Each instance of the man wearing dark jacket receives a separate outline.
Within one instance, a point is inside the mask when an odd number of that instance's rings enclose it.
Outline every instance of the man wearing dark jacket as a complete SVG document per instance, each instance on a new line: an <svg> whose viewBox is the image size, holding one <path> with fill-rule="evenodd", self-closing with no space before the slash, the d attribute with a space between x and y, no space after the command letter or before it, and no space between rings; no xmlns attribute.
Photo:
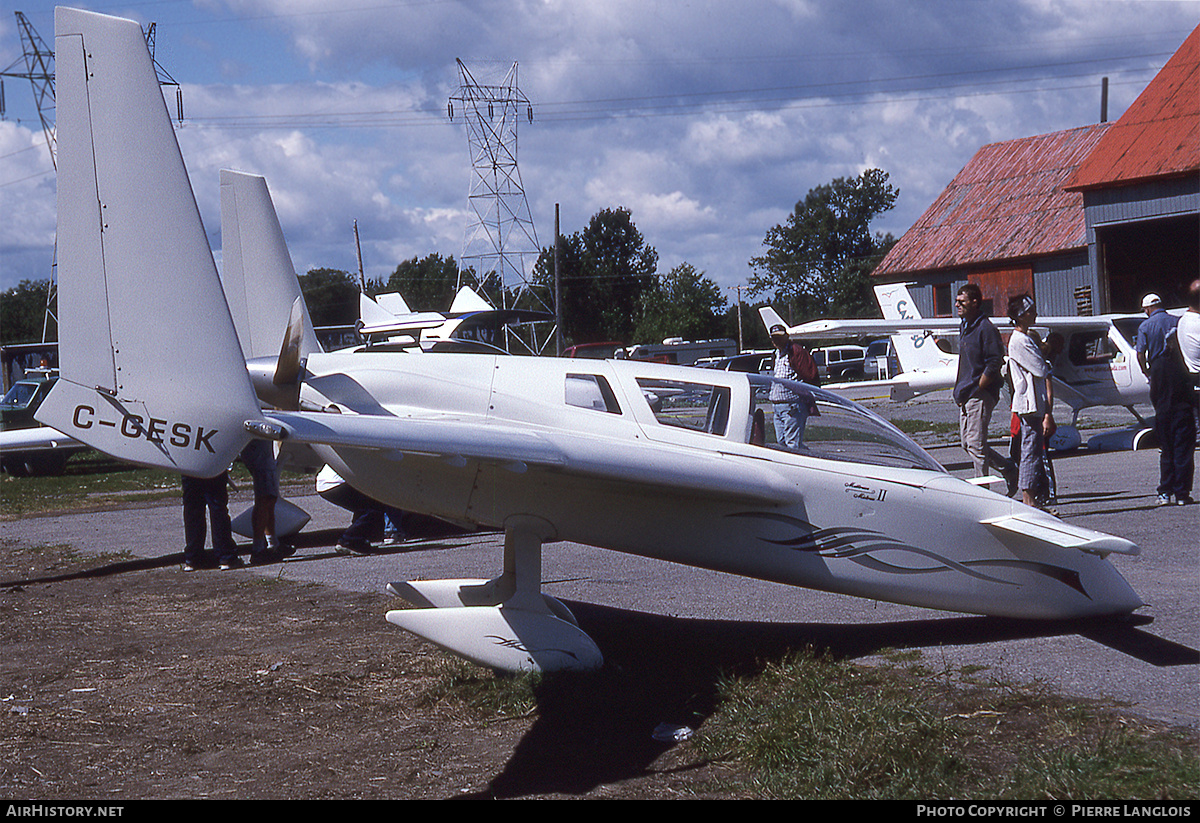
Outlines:
<svg viewBox="0 0 1200 823"><path fill-rule="evenodd" d="M977 478L988 475L993 466L1006 474L1011 474L1011 465L987 446L988 430L993 410L998 401L1002 379L1001 374L1005 353L999 332L982 311L982 294L978 284L968 283L959 289L955 303L961 320L959 338L958 371L953 396L960 409L960 441L971 458Z"/></svg>
<svg viewBox="0 0 1200 823"><path fill-rule="evenodd" d="M1149 382L1150 396L1155 412L1155 430L1160 450L1160 480L1157 488L1159 505L1187 505L1194 502L1191 496L1193 485L1196 432L1192 406L1191 387L1177 339L1178 318L1166 311L1159 296L1152 293L1145 296L1142 305L1147 317L1138 328L1135 346L1139 363Z"/></svg>

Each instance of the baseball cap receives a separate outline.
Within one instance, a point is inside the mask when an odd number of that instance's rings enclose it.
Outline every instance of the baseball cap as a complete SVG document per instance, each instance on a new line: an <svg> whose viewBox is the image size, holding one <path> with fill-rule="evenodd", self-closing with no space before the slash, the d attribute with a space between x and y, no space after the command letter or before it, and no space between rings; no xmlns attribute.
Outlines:
<svg viewBox="0 0 1200 823"><path fill-rule="evenodd" d="M1143 299L1142 304L1142 309L1161 304L1161 299L1156 293L1148 293Z"/></svg>

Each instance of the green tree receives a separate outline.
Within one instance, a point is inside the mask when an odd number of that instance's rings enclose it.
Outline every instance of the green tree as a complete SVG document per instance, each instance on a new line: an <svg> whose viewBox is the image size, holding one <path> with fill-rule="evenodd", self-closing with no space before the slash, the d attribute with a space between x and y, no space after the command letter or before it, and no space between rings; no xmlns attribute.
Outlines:
<svg viewBox="0 0 1200 823"><path fill-rule="evenodd" d="M643 237L634 224L628 208L604 209L592 217L585 229L561 240L560 253L560 278L564 337L570 344L613 340L631 343L640 314L642 294L656 285L658 256L655 249L646 245ZM554 250L544 249L535 266L533 279L540 287L550 289L554 283Z"/></svg>
<svg viewBox="0 0 1200 823"><path fill-rule="evenodd" d="M766 253L751 260L750 296L773 295L775 300L785 304L794 322L821 316L861 317L877 314L870 286L869 274L896 241L889 235L870 234L871 220L894 207L899 191L889 184L887 172L871 168L856 178L840 178L809 191L804 200L798 202L784 224L773 227L765 236Z"/></svg>
<svg viewBox="0 0 1200 823"><path fill-rule="evenodd" d="M0 293L0 343L41 342L46 318L47 299L50 288L50 280L22 280L17 286ZM49 340L57 340L57 330L52 318L47 331Z"/></svg>
<svg viewBox="0 0 1200 823"><path fill-rule="evenodd" d="M413 311L433 311L444 312L448 310L455 294L459 276L459 267L453 256L443 258L440 254L434 253L422 258L414 257L399 264L388 280L384 290L398 292Z"/></svg>
<svg viewBox="0 0 1200 823"><path fill-rule="evenodd" d="M719 286L687 262L675 267L652 288L642 292L640 316L635 328L633 339L638 342L655 342L671 337L681 337L685 339L709 339L721 336L724 331L724 313L727 301L721 294Z"/></svg>
<svg viewBox="0 0 1200 823"><path fill-rule="evenodd" d="M299 277L300 287L310 314L313 325L317 327L354 325L359 317L358 297L360 290L356 279L346 271L326 268L316 268Z"/></svg>

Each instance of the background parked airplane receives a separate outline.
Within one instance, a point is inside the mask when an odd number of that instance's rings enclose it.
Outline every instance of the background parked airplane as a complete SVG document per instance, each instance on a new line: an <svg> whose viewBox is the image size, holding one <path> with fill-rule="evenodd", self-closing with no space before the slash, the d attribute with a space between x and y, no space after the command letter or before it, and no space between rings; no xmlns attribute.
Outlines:
<svg viewBox="0 0 1200 823"><path fill-rule="evenodd" d="M1136 407L1150 404L1148 380L1139 368L1134 343L1143 315L1103 315L1079 317L1039 317L1035 328L1046 340L1053 334L1062 337L1062 352L1053 359L1055 399L1071 408L1071 422L1061 424L1054 444L1060 449L1081 442L1075 426L1081 410L1098 406L1119 406L1128 409L1138 423L1130 432L1096 438L1093 447L1137 447L1151 427ZM827 387L858 398L882 395L886 391L892 400L903 401L919 395L953 387L957 372L956 344L959 321L953 318L923 318L904 284L875 285L875 294L885 319L820 319L789 328L792 335L801 339L890 335L902 370L895 378L861 382ZM767 326L782 320L769 306L759 309ZM992 318L1003 335L1012 328L1008 318Z"/></svg>

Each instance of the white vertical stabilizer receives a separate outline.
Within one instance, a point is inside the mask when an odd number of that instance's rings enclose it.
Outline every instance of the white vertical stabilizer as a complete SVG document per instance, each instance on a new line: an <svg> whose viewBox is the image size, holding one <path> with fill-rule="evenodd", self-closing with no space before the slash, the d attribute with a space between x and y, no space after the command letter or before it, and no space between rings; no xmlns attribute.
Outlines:
<svg viewBox="0 0 1200 823"><path fill-rule="evenodd" d="M295 299L302 296L290 254L264 177L228 170L221 170L222 282L245 358L278 356ZM302 303L303 310L300 355L305 356L320 349L306 306Z"/></svg>
<svg viewBox="0 0 1200 823"><path fill-rule="evenodd" d="M56 9L56 90L58 162L58 267L61 379L38 415L40 420L106 452L130 461L175 468L189 474L212 475L226 468L248 439L244 424L261 416L158 81L140 26L136 22L72 9Z"/></svg>
<svg viewBox="0 0 1200 823"><path fill-rule="evenodd" d="M935 337L929 331L897 331L891 338L902 372L922 372L945 369L957 365L957 357L938 348ZM876 298L885 320L914 320L922 317L905 284L881 284L874 287Z"/></svg>

